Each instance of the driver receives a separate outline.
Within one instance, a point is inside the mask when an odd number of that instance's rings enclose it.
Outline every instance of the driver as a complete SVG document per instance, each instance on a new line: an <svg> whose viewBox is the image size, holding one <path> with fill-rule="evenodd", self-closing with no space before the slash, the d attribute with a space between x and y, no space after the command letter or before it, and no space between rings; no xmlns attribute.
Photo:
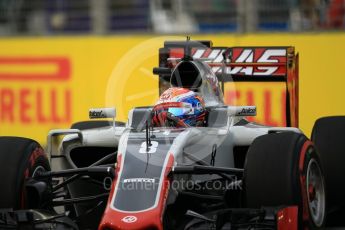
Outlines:
<svg viewBox="0 0 345 230"><path fill-rule="evenodd" d="M152 122L154 126L158 127L162 126L171 127L196 127L205 126L205 119L206 115L205 104L203 98L196 94L195 92L184 88L174 87L166 90L160 97L157 103L153 108L153 115Z"/></svg>

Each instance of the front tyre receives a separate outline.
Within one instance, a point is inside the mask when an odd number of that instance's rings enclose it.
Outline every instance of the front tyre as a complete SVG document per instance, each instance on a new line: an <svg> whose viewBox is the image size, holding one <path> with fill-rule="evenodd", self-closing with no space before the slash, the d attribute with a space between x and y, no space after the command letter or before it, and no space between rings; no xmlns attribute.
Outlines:
<svg viewBox="0 0 345 230"><path fill-rule="evenodd" d="M299 228L307 227L312 228L322 228L325 222L326 208L326 199L324 178L322 169L319 158L312 143L302 134L290 132L267 134L256 138L248 150L245 167L244 178L245 197L247 206L251 208L258 208L266 206L298 206L298 220Z"/></svg>
<svg viewBox="0 0 345 230"><path fill-rule="evenodd" d="M50 165L42 147L35 141L30 139L18 137L0 137L0 208L4 208L21 209L28 208L30 202L28 197L26 195L25 181L39 171L50 171Z"/></svg>
<svg viewBox="0 0 345 230"><path fill-rule="evenodd" d="M344 149L345 131L345 116L333 116L331 117L324 117L317 120L314 125L311 137L312 141L314 142L324 168L324 173L327 191L326 197L327 203L327 226L337 226L341 225L344 226L345 206L345 169L344 165L345 159Z"/></svg>

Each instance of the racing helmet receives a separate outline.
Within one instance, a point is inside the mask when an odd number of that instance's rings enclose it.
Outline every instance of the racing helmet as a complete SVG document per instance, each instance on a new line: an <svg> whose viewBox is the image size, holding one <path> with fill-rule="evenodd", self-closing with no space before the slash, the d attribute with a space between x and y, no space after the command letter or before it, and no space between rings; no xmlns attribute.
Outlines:
<svg viewBox="0 0 345 230"><path fill-rule="evenodd" d="M204 126L205 122L205 118L206 114L205 105L203 98L193 91L185 88L174 87L168 89L162 94L157 102L153 108L153 117L152 121L153 125L157 127L161 126L176 127L189 127Z"/></svg>

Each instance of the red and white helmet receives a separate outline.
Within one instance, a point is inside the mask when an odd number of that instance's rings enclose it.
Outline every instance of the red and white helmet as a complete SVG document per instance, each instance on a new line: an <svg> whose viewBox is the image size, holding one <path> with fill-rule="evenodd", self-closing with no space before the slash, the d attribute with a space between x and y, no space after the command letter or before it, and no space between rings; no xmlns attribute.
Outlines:
<svg viewBox="0 0 345 230"><path fill-rule="evenodd" d="M206 112L205 108L205 104L203 98L196 94L195 92L185 88L173 87L165 91L160 97L153 109L153 126L167 126L182 127L199 126L203 126L205 121Z"/></svg>

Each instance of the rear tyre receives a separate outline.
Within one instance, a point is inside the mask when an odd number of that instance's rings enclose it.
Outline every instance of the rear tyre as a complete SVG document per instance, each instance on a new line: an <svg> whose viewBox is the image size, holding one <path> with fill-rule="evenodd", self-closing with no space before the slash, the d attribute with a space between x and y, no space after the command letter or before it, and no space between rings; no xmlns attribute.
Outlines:
<svg viewBox="0 0 345 230"><path fill-rule="evenodd" d="M18 137L0 137L0 203L0 208L24 209L28 207L29 201L29 197L26 196L25 180L30 177L39 171L50 171L50 165L42 147L35 141L30 139Z"/></svg>
<svg viewBox="0 0 345 230"><path fill-rule="evenodd" d="M311 142L302 134L289 132L264 135L254 140L248 151L246 161L244 175L244 187L247 206L251 208L259 208L265 206L298 206L299 229L306 226L310 228L320 228L325 224L326 200L324 178L319 158Z"/></svg>
<svg viewBox="0 0 345 230"><path fill-rule="evenodd" d="M325 117L317 120L314 125L311 137L312 140L315 144L317 150L320 155L320 159L324 168L324 173L327 192L326 198L327 202L327 224L333 225L340 224L344 225L343 217L345 216L345 169L344 165L345 159L344 145L345 137L345 116L335 116L333 117Z"/></svg>
<svg viewBox="0 0 345 230"><path fill-rule="evenodd" d="M109 127L113 125L113 122L111 121L101 120L103 121L82 121L74 123L71 125L71 129L77 129L81 130L90 129L98 128ZM123 122L116 121L115 124L115 126L123 126L126 124Z"/></svg>

